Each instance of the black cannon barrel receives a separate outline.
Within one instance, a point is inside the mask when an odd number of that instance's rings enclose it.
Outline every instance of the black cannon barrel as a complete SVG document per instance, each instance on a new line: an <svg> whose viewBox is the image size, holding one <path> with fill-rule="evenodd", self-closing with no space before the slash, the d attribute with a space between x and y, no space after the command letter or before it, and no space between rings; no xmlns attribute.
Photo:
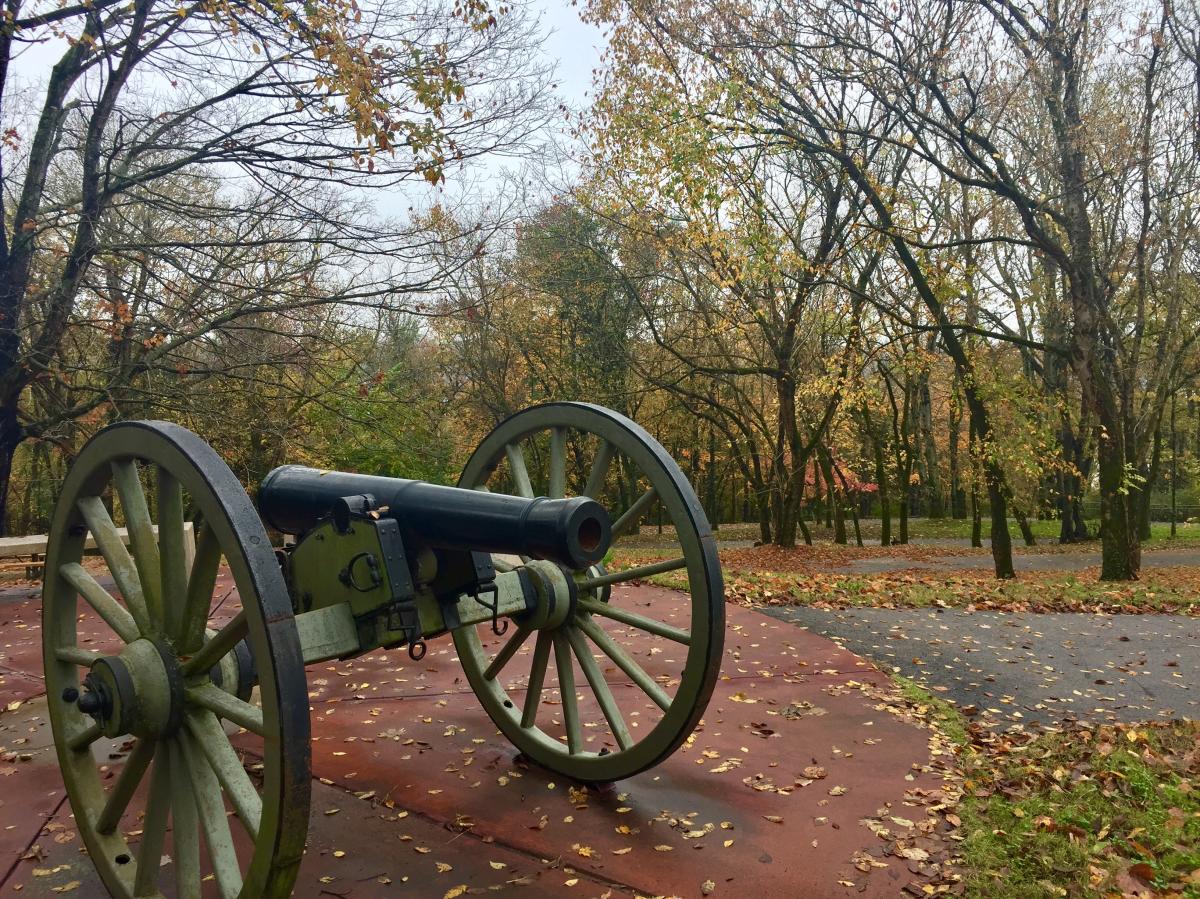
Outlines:
<svg viewBox="0 0 1200 899"><path fill-rule="evenodd" d="M329 513L340 498L370 494L379 508L387 507L386 515L397 520L404 531L416 535L428 545L500 553L521 554L547 559L578 569L601 560L611 544L611 521L604 507L585 496L567 499L529 498L435 485L419 481L315 469L287 464L270 472L260 486L258 497L259 512L269 525L284 533L301 535Z"/></svg>

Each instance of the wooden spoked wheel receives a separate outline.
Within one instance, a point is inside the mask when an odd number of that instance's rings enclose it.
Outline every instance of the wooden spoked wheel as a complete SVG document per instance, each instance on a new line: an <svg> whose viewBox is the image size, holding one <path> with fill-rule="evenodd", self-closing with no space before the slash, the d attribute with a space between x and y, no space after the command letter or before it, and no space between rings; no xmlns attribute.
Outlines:
<svg viewBox="0 0 1200 899"><path fill-rule="evenodd" d="M663 520L665 541L651 548L655 561L610 571L604 563L571 573L577 593L567 616L542 629L516 619L506 635L496 635L491 624L454 630L456 648L470 684L495 723L522 753L545 767L583 782L607 782L629 777L664 760L690 735L703 713L719 675L724 633L723 586L713 533L692 488L674 461L647 432L623 415L589 404L554 403L528 409L507 419L483 440L465 467L458 486L529 496L588 496L605 504L613 521L614 549L638 534L641 520ZM672 571L685 592L633 591L621 585Z"/></svg>
<svg viewBox="0 0 1200 899"><path fill-rule="evenodd" d="M87 850L110 893L116 897L199 896L283 897L290 894L304 846L309 812L310 764L308 701L300 644L285 583L258 515L238 480L210 446L185 428L162 422L126 422L106 428L83 448L65 480L51 527L43 595L43 650L51 722L68 797ZM120 765L108 759L113 741L129 752ZM186 523L190 519L197 539L192 562ZM228 564L233 584L219 575L222 559ZM92 538L101 556L84 556ZM129 548L114 519L127 527Z"/></svg>

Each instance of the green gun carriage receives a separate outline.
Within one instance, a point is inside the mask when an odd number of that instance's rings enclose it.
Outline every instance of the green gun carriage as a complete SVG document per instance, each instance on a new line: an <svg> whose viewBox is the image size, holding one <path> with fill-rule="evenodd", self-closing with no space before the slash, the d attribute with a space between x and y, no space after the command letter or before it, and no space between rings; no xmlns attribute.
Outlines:
<svg viewBox="0 0 1200 899"><path fill-rule="evenodd" d="M664 760L690 735L707 705L719 673L724 627L723 588L714 539L701 506L678 466L646 431L617 412L581 403L552 403L519 412L496 427L472 454L456 487L290 466L275 469L260 485L257 509L219 454L193 433L169 422L125 421L104 429L80 451L65 480L50 532L43 592L43 651L50 717L67 794L88 853L111 895L121 897L283 897L291 892L304 849L309 817L311 758L307 664L389 649L420 659L429 640L449 633L469 684L494 724L529 760L583 783L609 782L630 777ZM665 560L609 571L610 548L652 518L664 525ZM617 585L671 571L687 587L669 615L630 601ZM121 740L129 751L116 776L103 776L109 757L95 748ZM144 805L140 839L131 844L121 825L132 803ZM642 654L624 649L613 632L632 632L656 645ZM632 727L611 687L641 697ZM281 548L273 546L264 523L295 540ZM83 621L104 629L104 640L80 638ZM237 592L216 589L223 563ZM84 556L90 534L99 557ZM557 690L553 714L541 706Z"/></svg>

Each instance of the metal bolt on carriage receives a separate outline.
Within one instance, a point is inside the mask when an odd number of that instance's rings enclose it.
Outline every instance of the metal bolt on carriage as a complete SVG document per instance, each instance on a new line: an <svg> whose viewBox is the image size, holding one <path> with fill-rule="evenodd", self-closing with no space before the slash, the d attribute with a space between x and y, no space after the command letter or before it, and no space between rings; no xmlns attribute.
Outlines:
<svg viewBox="0 0 1200 899"><path fill-rule="evenodd" d="M161 421L122 421L101 431L80 451L63 485L50 532L43 592L44 666L56 749L77 827L106 889L115 897L281 897L290 894L303 852L309 819L311 755L306 665L393 649L419 660L432 638L450 634L468 682L494 725L530 760L579 782L609 782L633 776L665 760L694 730L718 678L724 630L723 587L713 535L699 502L678 466L646 431L621 414L586 403L551 403L517 413L496 427L471 455L456 487L291 466L277 468L260 484L257 507L212 447L183 427ZM666 560L624 569L610 565L612 548L652 517L666 525ZM634 602L618 585L670 571L687 587L676 602ZM102 776L114 739L129 750L116 776ZM264 523L297 539L283 550L273 547ZM236 590L217 590L223 562ZM84 556L89 534L100 556Z"/></svg>

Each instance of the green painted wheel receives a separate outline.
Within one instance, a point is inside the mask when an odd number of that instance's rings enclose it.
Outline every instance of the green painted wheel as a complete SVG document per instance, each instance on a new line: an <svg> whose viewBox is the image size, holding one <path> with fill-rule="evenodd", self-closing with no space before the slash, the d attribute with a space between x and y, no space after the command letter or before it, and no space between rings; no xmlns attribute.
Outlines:
<svg viewBox="0 0 1200 899"><path fill-rule="evenodd" d="M79 832L107 889L115 897L201 896L282 897L289 895L304 848L311 786L307 689L299 640L281 571L252 502L227 466L207 444L188 430L165 422L123 422L105 429L84 447L66 477L50 531L43 596L43 653L50 714L60 766ZM104 775L113 739L130 749L116 776ZM222 558L228 564L236 591L218 576ZM90 534L101 556L83 557ZM127 527L129 549L113 518ZM187 522L195 536L194 561Z"/></svg>
<svg viewBox="0 0 1200 899"><path fill-rule="evenodd" d="M554 403L528 409L507 419L483 440L465 467L458 486L512 493L528 497L585 495L604 503L612 518L616 561L610 573L603 564L573 573L577 595L565 620L559 626L539 630L517 621L509 634L497 638L489 625L454 630L455 643L468 680L493 721L521 752L545 767L584 782L608 782L628 777L664 761L693 731L705 709L719 674L724 632L723 586L713 533L692 488L674 461L646 431L620 413L584 403ZM628 589L630 581L670 574L683 593ZM660 521L664 538L644 547L640 521ZM630 552L651 558L645 565L623 551L632 543Z"/></svg>

